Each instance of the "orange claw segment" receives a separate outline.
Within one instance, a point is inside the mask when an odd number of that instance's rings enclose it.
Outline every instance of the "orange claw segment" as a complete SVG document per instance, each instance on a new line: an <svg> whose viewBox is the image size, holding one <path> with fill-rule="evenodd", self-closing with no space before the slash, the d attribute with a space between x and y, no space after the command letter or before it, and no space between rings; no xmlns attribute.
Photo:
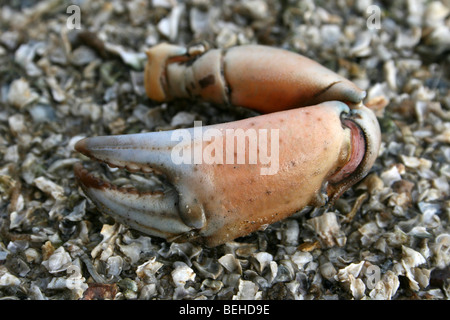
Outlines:
<svg viewBox="0 0 450 320"><path fill-rule="evenodd" d="M272 175L261 175L261 165L200 165L199 174L193 177L189 184L193 188L204 185L203 179L208 178L208 188L195 191L207 214L208 227L200 232L206 244L213 246L250 233L289 216L308 205L324 205L330 195L322 194L328 177L335 172L336 168L343 166L349 156L350 144L350 131L341 125L340 115L349 109L338 101L315 106L276 113L266 116L257 117L223 125L223 128L231 128L279 130L279 141L269 141L269 145L279 142L279 165L277 173Z"/></svg>
<svg viewBox="0 0 450 320"><path fill-rule="evenodd" d="M253 45L235 47L228 49L224 57L224 65L225 77L229 85L231 94L231 104L251 108L265 113L313 105L326 101L336 100L352 104L360 104L366 93L351 82L310 59L290 51L269 47Z"/></svg>
<svg viewBox="0 0 450 320"><path fill-rule="evenodd" d="M186 98L197 98L214 103L221 104L225 103L228 98L225 88L226 84L223 74L222 65L222 52L219 50L209 50L206 54L200 55L187 60L183 63L168 63L166 68L167 72L165 77L168 84L167 95L171 97Z"/></svg>

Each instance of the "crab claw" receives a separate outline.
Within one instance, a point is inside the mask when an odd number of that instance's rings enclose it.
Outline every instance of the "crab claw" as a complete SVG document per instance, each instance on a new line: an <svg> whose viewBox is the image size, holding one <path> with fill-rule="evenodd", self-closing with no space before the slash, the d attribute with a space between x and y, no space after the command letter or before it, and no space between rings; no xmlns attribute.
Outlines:
<svg viewBox="0 0 450 320"><path fill-rule="evenodd" d="M368 108L351 109L344 103L333 101L313 106L268 114L229 123L169 131L126 135L87 138L77 142L75 149L93 159L133 171L154 172L165 176L167 182L164 191L155 192L120 189L107 182L95 177L80 165L75 166L75 173L84 192L97 206L99 210L142 232L174 241L196 241L209 246L215 246L263 228L296 212L307 206L320 206L334 200L353 184L360 180L371 168L377 155L380 142L380 131L375 116Z"/></svg>
<svg viewBox="0 0 450 320"><path fill-rule="evenodd" d="M342 101L353 107L358 107L366 96L366 92L357 87L354 83L312 60L304 56L282 49L259 45L247 45L237 46L226 49L209 49L204 45L187 48L162 42L146 51L148 59L144 72L146 93L150 99L161 102L179 98L198 99L219 104L228 104L253 109L259 112L268 113L314 105L327 101Z"/></svg>

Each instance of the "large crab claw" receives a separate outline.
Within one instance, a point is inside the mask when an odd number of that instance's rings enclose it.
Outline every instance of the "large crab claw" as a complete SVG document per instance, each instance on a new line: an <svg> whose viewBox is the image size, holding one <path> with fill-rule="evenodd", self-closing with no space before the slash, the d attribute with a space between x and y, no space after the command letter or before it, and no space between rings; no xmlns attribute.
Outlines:
<svg viewBox="0 0 450 320"><path fill-rule="evenodd" d="M94 202L101 211L134 228L148 234L176 241L197 241L209 246L215 246L252 232L284 218L309 205L320 206L339 197L345 190L365 176L375 161L380 143L380 135L378 123L373 113L363 106L352 110L343 102L331 101L308 107L278 112L229 123L169 131L126 135L87 138L76 143L76 150L93 159L130 170L148 172L152 170L165 176L168 182L163 192L144 192L121 190L107 182L95 177L80 165L75 166L75 173L85 194ZM239 141L247 141L239 147Z"/></svg>

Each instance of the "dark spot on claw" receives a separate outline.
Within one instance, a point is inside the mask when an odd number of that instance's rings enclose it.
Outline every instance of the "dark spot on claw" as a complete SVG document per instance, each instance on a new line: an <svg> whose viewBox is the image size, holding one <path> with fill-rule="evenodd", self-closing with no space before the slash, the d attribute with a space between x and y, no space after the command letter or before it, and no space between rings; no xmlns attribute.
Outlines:
<svg viewBox="0 0 450 320"><path fill-rule="evenodd" d="M215 79L214 75L211 74L199 80L199 84L201 88L204 88L214 84L215 83Z"/></svg>

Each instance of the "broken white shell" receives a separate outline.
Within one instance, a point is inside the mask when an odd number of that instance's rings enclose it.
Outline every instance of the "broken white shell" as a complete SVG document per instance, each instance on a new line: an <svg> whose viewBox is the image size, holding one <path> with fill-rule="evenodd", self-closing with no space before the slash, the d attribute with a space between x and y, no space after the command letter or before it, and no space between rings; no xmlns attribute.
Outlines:
<svg viewBox="0 0 450 320"><path fill-rule="evenodd" d="M176 262L175 265L176 265L175 269L171 272L172 279L174 283L177 287L184 287L188 281L194 281L196 276L195 272L183 262Z"/></svg>
<svg viewBox="0 0 450 320"><path fill-rule="evenodd" d="M156 274L163 266L164 265L160 262L156 261L156 257L152 257L152 258L143 264L142 264L137 267L136 274L137 274L139 278L143 279L146 283L150 283L156 281Z"/></svg>
<svg viewBox="0 0 450 320"><path fill-rule="evenodd" d="M239 279L239 288L237 294L233 296L232 300L260 300L262 297L262 292L258 290L258 286L254 283L251 281Z"/></svg>
<svg viewBox="0 0 450 320"><path fill-rule="evenodd" d="M53 254L46 260L42 262L42 265L45 266L50 273L55 273L67 270L67 269L72 263L71 257L70 257L69 253L64 250L64 247L61 246L53 252Z"/></svg>
<svg viewBox="0 0 450 320"><path fill-rule="evenodd" d="M369 296L371 299L378 300L390 300L395 295L400 284L398 277L395 273L390 270L388 270L383 276L381 280L376 283L375 288L370 291Z"/></svg>
<svg viewBox="0 0 450 320"><path fill-rule="evenodd" d="M341 229L337 219L335 212L326 212L320 216L309 219L307 222L309 224L314 228L322 243L324 247L341 246L345 245L346 241L345 233Z"/></svg>

